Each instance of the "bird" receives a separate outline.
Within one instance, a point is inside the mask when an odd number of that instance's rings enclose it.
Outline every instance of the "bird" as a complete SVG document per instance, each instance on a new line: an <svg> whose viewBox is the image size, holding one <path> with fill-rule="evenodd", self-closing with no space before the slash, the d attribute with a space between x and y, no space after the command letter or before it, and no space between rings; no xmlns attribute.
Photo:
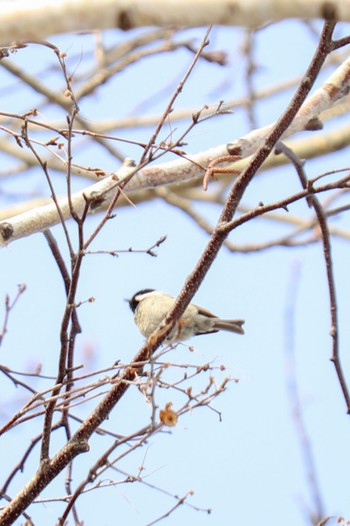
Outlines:
<svg viewBox="0 0 350 526"><path fill-rule="evenodd" d="M167 343L177 343L188 339L193 336L213 333L223 330L239 334L244 334L243 328L244 320L221 319L209 311L201 307L194 304L189 304L166 339ZM153 289L142 289L134 294L131 299L127 300L131 309L134 314L134 320L141 334L147 338L153 333L165 318L175 303L175 298L167 293Z"/></svg>

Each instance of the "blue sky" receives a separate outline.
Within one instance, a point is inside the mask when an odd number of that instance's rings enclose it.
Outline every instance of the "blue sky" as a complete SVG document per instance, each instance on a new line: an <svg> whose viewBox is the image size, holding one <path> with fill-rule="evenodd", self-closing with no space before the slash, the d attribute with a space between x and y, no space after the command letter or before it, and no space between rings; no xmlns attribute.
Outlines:
<svg viewBox="0 0 350 526"><path fill-rule="evenodd" d="M350 433L348 417L331 361L330 320L326 278L321 244L295 249L277 248L255 254L231 254L223 248L194 300L222 317L245 318L245 337L221 333L191 340L193 353L183 344L165 357L175 365L169 370L169 379L181 374L175 363L225 365L225 370L212 372L219 384L227 374L240 381L230 382L227 391L213 402L216 412L204 407L182 417L175 428L157 434L144 446L118 463L119 468L135 475L142 464L146 482L180 496L194 490L187 502L205 510L211 508L211 514L182 506L166 519L166 524L231 524L308 525L307 511L313 505L287 385L290 372L290 355L286 343L286 310L290 303L290 290L296 290L294 308L294 347L295 371L304 422L313 452L326 515L350 516L348 474L350 467L348 448ZM141 288L155 287L176 295L196 263L209 238L178 210L156 201L116 210L116 218L109 222L94 243L93 250L147 248L165 234L168 238L157 250L157 259L144 254L122 253L117 259L107 255L90 255L84 261L77 300L94 297L96 302L83 304L78 310L83 332L78 339L77 363L84 363L87 371L107 367L117 360L127 363L143 343L125 299ZM17 370L33 370L41 363L43 374L56 375L59 331L65 300L61 279L42 234L18 241L1 251L3 279L0 285L0 302L7 292L13 298L18 283L26 283L27 290L14 309L2 347L1 364ZM170 88L142 110L150 115L163 110L172 91L190 62L188 54L180 52L147 60L140 67L132 66L81 104L81 112L91 120L130 116L144 98L153 97L167 82ZM102 526L127 521L130 526L143 526L160 516L175 504L174 500L142 484L124 484L88 493L77 507L86 526L98 523ZM314 49L314 39L301 23L287 22L262 31L256 43L257 89L304 73ZM239 48L242 29L215 29L211 39L213 48L227 48L231 62L227 69L200 64L177 102L178 107L200 107L204 104L243 96L244 92L244 64ZM243 110L203 124L190 133L185 151L194 153L241 136L248 131L248 122ZM342 358L345 375L349 370L349 241L335 239L332 244L339 306ZM243 203L253 208L259 201L276 200L299 188L294 170L286 167L261 174L248 191ZM131 389L105 425L122 435L150 422L151 407L137 389ZM1 463L7 473L34 433L32 426L21 426L2 438ZM70 68L84 71L92 37L69 35L50 39L67 52ZM286 230L261 219L235 231L229 239L240 244L271 238ZM0 418L4 423L14 409L26 402L25 394L3 377L0 386L1 397ZM74 483L88 472L89 466L110 443L107 437L94 437L88 454L78 458L73 473ZM48 51L34 45L10 58L20 64L31 63L36 72L54 61ZM257 113L258 127L274 121L287 103L290 92L259 106ZM110 170L118 168L115 159L91 148L76 153L77 162ZM313 176L329 168L348 167L348 148L328 158L306 163L308 174ZM33 505L29 511L36 524L54 524L62 508L55 503ZM25 111L37 104L41 97L18 97L17 89L5 95L2 111ZM49 193L40 169L21 179L21 191ZM160 407L171 400L176 410L184 399L174 391L158 389L155 400ZM36 452L10 493L26 482L36 464ZM215 225L220 209L203 204L197 207ZM146 140L150 130L123 131L116 134ZM122 153L137 160L140 149L120 145ZM110 31L104 36L110 44L129 36ZM56 483L40 496L63 494L63 486ZM202 375L193 382L194 389L204 388L209 378ZM305 204L289 208L291 213L311 214ZM18 181L4 181L5 192L18 190ZM1 84L14 86L12 78L1 69ZM60 226L52 230L61 246L65 244ZM87 231L93 230L99 218L93 217L87 221ZM348 227L346 213L337 220L337 226ZM54 177L60 192L65 188L61 176ZM201 38L205 31L200 28L187 33ZM42 109L44 115L54 116L57 110ZM64 437L57 433L56 448ZM108 472L103 480L119 476ZM74 237L74 223L68 225Z"/></svg>

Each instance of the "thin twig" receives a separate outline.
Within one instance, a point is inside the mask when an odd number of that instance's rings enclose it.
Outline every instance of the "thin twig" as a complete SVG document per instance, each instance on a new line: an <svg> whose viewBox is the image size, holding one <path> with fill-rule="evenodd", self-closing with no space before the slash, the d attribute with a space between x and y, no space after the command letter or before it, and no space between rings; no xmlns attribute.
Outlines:
<svg viewBox="0 0 350 526"><path fill-rule="evenodd" d="M16 295L12 302L11 303L9 295L6 295L5 300L5 313L2 330L1 329L0 336L0 347L7 330L9 320L9 316L11 311L15 306L19 298L23 293L26 289L26 285L25 284L21 284L19 285L18 286L18 290Z"/></svg>
<svg viewBox="0 0 350 526"><path fill-rule="evenodd" d="M300 269L299 265L295 264L292 269L290 284L287 291L287 298L285 312L285 340L286 362L286 382L293 419L303 459L302 464L309 487L312 499L312 508L309 513L309 518L312 525L317 524L324 515L324 503L322 497L319 479L318 480L316 465L309 434L306 427L303 415L303 408L298 389L296 374L295 338L294 337L296 331L295 320L296 301L300 276Z"/></svg>
<svg viewBox="0 0 350 526"><path fill-rule="evenodd" d="M350 396L342 366L339 354L339 336L336 292L332 258L330 237L326 215L321 204L317 198L312 192L313 188L306 176L303 166L304 163L288 148L284 144L279 143L278 147L292 162L296 170L303 188L308 190L310 194L307 198L307 202L312 206L315 211L320 229L326 268L329 295L331 324L330 334L332 338L332 355L331 360L335 367L339 382L345 401L347 409L347 413L350 414Z"/></svg>
<svg viewBox="0 0 350 526"><path fill-rule="evenodd" d="M140 163L141 164L146 160L147 156L151 156L153 146L155 143L159 133L163 126L168 116L172 111L174 102L181 92L185 83L188 79L192 72L203 50L209 43L208 38L212 27L209 27L194 57L189 68L183 78L178 85L174 93L171 97L169 102L161 118L160 118L155 130L150 139L147 145L144 150L143 154L141 158Z"/></svg>

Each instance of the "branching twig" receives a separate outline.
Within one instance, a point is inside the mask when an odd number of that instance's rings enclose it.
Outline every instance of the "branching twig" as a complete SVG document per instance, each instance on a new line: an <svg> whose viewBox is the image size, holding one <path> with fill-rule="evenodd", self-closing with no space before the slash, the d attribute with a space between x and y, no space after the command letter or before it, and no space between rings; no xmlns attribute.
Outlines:
<svg viewBox="0 0 350 526"><path fill-rule="evenodd" d="M192 61L190 66L187 71L183 79L182 79L173 95L172 95L168 104L162 116L157 125L155 130L150 139L144 150L143 154L140 160L140 165L142 165L148 156L151 161L152 159L152 150L155 143L157 139L159 133L163 126L166 119L173 109L173 105L176 99L181 92L185 83L189 77L193 70L203 50L209 43L208 38L211 28L211 26L207 31Z"/></svg>
<svg viewBox="0 0 350 526"><path fill-rule="evenodd" d="M343 371L339 355L339 335L338 324L337 305L334 274L333 269L330 238L326 215L321 204L317 198L312 192L313 188L311 183L308 180L305 174L302 161L289 149L280 142L278 149L288 156L292 162L296 170L303 188L309 190L310 194L307 198L308 205L314 208L318 221L321 232L327 276L329 294L330 306L331 327L330 332L333 342L333 350L331 360L334 364L340 385L342 390L346 405L348 414L350 414L350 396Z"/></svg>
<svg viewBox="0 0 350 526"><path fill-rule="evenodd" d="M11 301L9 295L6 295L5 300L5 313L2 330L1 329L0 336L0 347L7 330L9 320L9 316L12 309L13 309L22 293L26 290L26 285L24 284L20 284L22 285L18 285L18 290L16 295L12 302Z"/></svg>

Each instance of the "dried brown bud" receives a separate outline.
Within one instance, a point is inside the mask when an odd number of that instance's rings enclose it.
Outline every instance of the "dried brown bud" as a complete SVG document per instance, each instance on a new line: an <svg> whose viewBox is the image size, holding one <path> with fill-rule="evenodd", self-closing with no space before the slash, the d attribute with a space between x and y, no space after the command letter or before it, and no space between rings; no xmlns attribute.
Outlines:
<svg viewBox="0 0 350 526"><path fill-rule="evenodd" d="M177 413L171 409L173 403L169 402L168 402L163 410L160 410L160 419L163 424L169 427L173 427L177 424L178 416L177 418Z"/></svg>

